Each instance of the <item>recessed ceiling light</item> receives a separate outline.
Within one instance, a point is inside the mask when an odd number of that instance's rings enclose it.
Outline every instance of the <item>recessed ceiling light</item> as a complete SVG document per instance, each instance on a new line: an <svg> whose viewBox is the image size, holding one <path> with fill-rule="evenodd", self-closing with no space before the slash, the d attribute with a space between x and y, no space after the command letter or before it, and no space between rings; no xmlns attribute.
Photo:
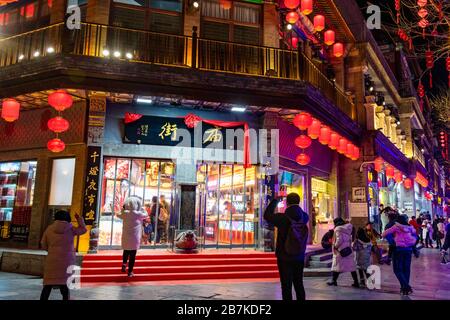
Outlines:
<svg viewBox="0 0 450 320"><path fill-rule="evenodd" d="M128 52L127 54L126 52L126 58L128 59L132 59L133 57L133 55L132 54Z"/></svg>
<svg viewBox="0 0 450 320"><path fill-rule="evenodd" d="M104 49L102 52L103 56L108 57L110 55L110 51L108 49Z"/></svg>
<svg viewBox="0 0 450 320"><path fill-rule="evenodd" d="M116 51L113 53L114 57L119 58L121 57L121 53L118 51Z"/></svg>
<svg viewBox="0 0 450 320"><path fill-rule="evenodd" d="M50 48L47 48L47 52L50 53L54 53L55 51L56 50L52 47L48 47Z"/></svg>
<svg viewBox="0 0 450 320"><path fill-rule="evenodd" d="M231 111L238 112L245 112L246 110L246 108L244 107L232 107Z"/></svg>
<svg viewBox="0 0 450 320"><path fill-rule="evenodd" d="M35 51L33 54L34 57L39 57L40 56L40 52L39 51Z"/></svg>
<svg viewBox="0 0 450 320"><path fill-rule="evenodd" d="M137 101L139 103L144 103L151 104L153 101L151 99L147 98L137 98L136 102Z"/></svg>

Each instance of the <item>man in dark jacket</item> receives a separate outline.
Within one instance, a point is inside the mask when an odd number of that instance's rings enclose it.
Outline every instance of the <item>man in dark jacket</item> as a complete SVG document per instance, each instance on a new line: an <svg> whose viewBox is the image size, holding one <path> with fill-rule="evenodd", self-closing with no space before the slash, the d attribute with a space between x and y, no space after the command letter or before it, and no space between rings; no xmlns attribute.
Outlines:
<svg viewBox="0 0 450 320"><path fill-rule="evenodd" d="M396 245L394 240L394 236L391 234L385 237L389 245L388 252L387 264L390 265L392 260L393 255ZM388 216L389 222L386 224L385 229L386 230L394 226L398 217L398 213L392 210L390 210L386 212L388 212Z"/></svg>
<svg viewBox="0 0 450 320"><path fill-rule="evenodd" d="M275 214L274 212L280 199L273 199L264 212L264 219L273 224L277 227L277 236L276 251L277 261L280 277L282 292L282 296L283 300L292 300L292 286L293 284L296 294L297 300L305 300L305 292L303 284L303 275L305 252L303 252L297 255L290 255L286 252L285 245L288 233L291 223L289 219L299 222L299 221L307 225L309 218L306 212L305 212L299 207L300 199L299 195L295 193L290 193L287 197L287 208L284 214Z"/></svg>

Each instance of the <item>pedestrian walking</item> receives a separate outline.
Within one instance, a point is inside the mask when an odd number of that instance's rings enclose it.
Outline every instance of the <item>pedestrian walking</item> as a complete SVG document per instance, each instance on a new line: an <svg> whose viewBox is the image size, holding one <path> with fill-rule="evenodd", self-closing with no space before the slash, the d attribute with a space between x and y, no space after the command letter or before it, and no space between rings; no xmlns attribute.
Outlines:
<svg viewBox="0 0 450 320"><path fill-rule="evenodd" d="M444 240L445 236L445 229L444 220L443 218L439 218L436 228L436 243L437 249L441 249L442 247L442 241Z"/></svg>
<svg viewBox="0 0 450 320"><path fill-rule="evenodd" d="M422 224L422 237L424 240L426 249L427 248L433 248L432 241L432 226L428 219L425 219Z"/></svg>
<svg viewBox="0 0 450 320"><path fill-rule="evenodd" d="M359 274L360 280L360 285L364 286L366 282L370 275L367 272L368 267L371 265L371 251L372 245L371 241L366 232L365 228L359 228L356 234L356 238L352 248L355 252L356 258L356 263Z"/></svg>
<svg viewBox="0 0 450 320"><path fill-rule="evenodd" d="M341 273L350 272L354 282L351 286L359 288L358 278L356 270L355 254L352 249L352 232L353 228L352 224L346 222L341 218L337 218L333 220L335 227L334 232L332 249L333 253L332 266L331 270L332 272L332 280L326 283L331 286L337 286L337 282L338 278Z"/></svg>
<svg viewBox="0 0 450 320"><path fill-rule="evenodd" d="M74 238L87 232L85 225L84 219L77 214L75 216L78 226L74 227L71 222L71 218L69 212L62 210L55 212L54 221L44 232L41 242L41 247L48 252L44 266L43 289L41 293L40 300L48 300L53 287L58 287L64 300L70 300L70 292L67 283L71 273L68 273L68 268L75 264L75 257Z"/></svg>
<svg viewBox="0 0 450 320"><path fill-rule="evenodd" d="M423 214L419 212L421 211L418 208L417 211L419 214L417 219L417 223L418 223L420 229L418 234L419 238L419 240L422 246L424 246L424 242L422 226L424 219Z"/></svg>
<svg viewBox="0 0 450 320"><path fill-rule="evenodd" d="M123 256L122 271L125 274L128 263L128 277L133 277L134 275L133 271L137 252L140 247L142 232L142 225L144 219L148 218L148 214L142 207L142 198L135 196L131 196L125 200L122 212L117 217L123 220L122 241Z"/></svg>
<svg viewBox="0 0 450 320"><path fill-rule="evenodd" d="M297 300L306 300L303 282L303 275L306 246L309 234L307 225L310 218L305 211L299 207L300 199L299 194L291 193L286 197L287 207L284 214L274 213L278 203L282 198L273 199L269 204L264 213L264 219L270 223L277 227L276 256L280 277L283 300L292 300L292 286L294 286Z"/></svg>
<svg viewBox="0 0 450 320"><path fill-rule="evenodd" d="M410 225L416 230L416 234L419 235L421 232L421 228L418 222L417 221L415 216L412 216L410 222L409 220L409 225ZM417 237L417 239L416 243L413 247L413 253L416 258L418 258L420 254L418 249L417 246L419 242L419 237Z"/></svg>
<svg viewBox="0 0 450 320"><path fill-rule="evenodd" d="M373 224L369 222L365 225L366 232L371 241L372 245L371 250L372 248L372 260L374 264L383 264L382 257L382 251L378 244L377 240L381 238L380 234L374 229Z"/></svg>
<svg viewBox="0 0 450 320"><path fill-rule="evenodd" d="M393 254L395 249L395 245L394 236L391 234L386 236L386 239L388 243L388 253L387 264L390 265L391 263ZM395 223L398 218L398 213L394 211L389 211L388 216L389 221L386 225L385 230L386 230L390 228L395 225Z"/></svg>
<svg viewBox="0 0 450 320"><path fill-rule="evenodd" d="M410 274L412 251L412 247L415 245L417 238L416 232L414 228L408 224L408 217L405 215L400 215L395 225L383 232L382 237L387 238L385 237L393 233L396 246L393 256L393 270L400 284L401 288L400 292L404 295L410 295L413 291L409 283L410 279Z"/></svg>
<svg viewBox="0 0 450 320"><path fill-rule="evenodd" d="M447 260L446 258L447 252L450 247L450 217L449 220L449 224L448 222L445 228L445 238L444 243L441 250L442 258L441 263L445 264L449 262Z"/></svg>

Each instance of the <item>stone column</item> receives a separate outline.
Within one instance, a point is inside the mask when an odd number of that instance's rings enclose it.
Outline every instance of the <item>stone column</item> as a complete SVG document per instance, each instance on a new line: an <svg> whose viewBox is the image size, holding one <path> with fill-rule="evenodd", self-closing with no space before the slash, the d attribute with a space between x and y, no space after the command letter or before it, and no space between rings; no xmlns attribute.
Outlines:
<svg viewBox="0 0 450 320"><path fill-rule="evenodd" d="M367 118L366 112L367 110L364 106L365 103L371 103L374 101L367 101L365 96L364 79L365 59L363 53L365 49L361 44L355 44L345 59L345 70L344 83L343 87L345 87L346 91L350 92L353 97L354 107L352 114L354 114L353 119L357 121L362 127L365 127Z"/></svg>
<svg viewBox="0 0 450 320"><path fill-rule="evenodd" d="M378 111L379 110L377 107L377 112L378 120L379 127L376 129L381 129L381 130L387 137L386 123L385 116L386 116L384 112L382 111Z"/></svg>
<svg viewBox="0 0 450 320"><path fill-rule="evenodd" d="M367 118L366 122L367 130L375 130L378 128L377 124L378 120L377 122L376 107L378 106L374 103L365 103L364 105L366 112L366 118Z"/></svg>

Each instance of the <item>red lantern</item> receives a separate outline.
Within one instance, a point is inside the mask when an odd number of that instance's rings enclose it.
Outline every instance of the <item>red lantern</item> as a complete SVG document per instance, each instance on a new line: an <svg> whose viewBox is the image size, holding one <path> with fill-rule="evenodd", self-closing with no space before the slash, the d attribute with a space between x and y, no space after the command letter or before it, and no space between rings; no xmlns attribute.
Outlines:
<svg viewBox="0 0 450 320"><path fill-rule="evenodd" d="M326 126L322 126L321 130L320 128L320 133L318 141L322 144L325 145L329 143L330 142L331 132L330 128Z"/></svg>
<svg viewBox="0 0 450 320"><path fill-rule="evenodd" d="M300 164L301 165L306 165L310 163L310 158L307 154L303 153L299 154L296 158L296 162Z"/></svg>
<svg viewBox="0 0 450 320"><path fill-rule="evenodd" d="M296 37L292 37L291 40L291 46L293 49L297 49L298 43L298 38Z"/></svg>
<svg viewBox="0 0 450 320"><path fill-rule="evenodd" d="M427 5L427 0L418 0L417 3L419 7L425 7L423 6Z"/></svg>
<svg viewBox="0 0 450 320"><path fill-rule="evenodd" d="M1 116L5 121L10 122L16 121L19 117L20 109L20 103L13 99L4 99L2 105L2 109Z"/></svg>
<svg viewBox="0 0 450 320"><path fill-rule="evenodd" d="M383 158L379 157L377 157L374 161L374 167L375 171L380 172L382 169L382 165L383 167L384 162Z"/></svg>
<svg viewBox="0 0 450 320"><path fill-rule="evenodd" d="M360 155L360 151L359 147L355 146L353 148L352 160L356 160L358 159Z"/></svg>
<svg viewBox="0 0 450 320"><path fill-rule="evenodd" d="M428 11L424 8L423 8L418 11L418 15L422 18L424 18L428 15Z"/></svg>
<svg viewBox="0 0 450 320"><path fill-rule="evenodd" d="M313 120L312 116L308 113L304 112L300 112L302 113L297 114L294 119L293 122L294 125L301 130L304 130L311 126Z"/></svg>
<svg viewBox="0 0 450 320"><path fill-rule="evenodd" d="M299 6L300 0L284 0L284 4L286 8L290 9L294 9L298 7Z"/></svg>
<svg viewBox="0 0 450 320"><path fill-rule="evenodd" d="M342 154L346 153L347 149L347 145L348 143L347 139L341 137L339 140L339 144L337 149L338 153Z"/></svg>
<svg viewBox="0 0 450 320"><path fill-rule="evenodd" d="M432 68L434 64L433 52L431 50L427 50L425 53L426 67L428 68Z"/></svg>
<svg viewBox="0 0 450 320"><path fill-rule="evenodd" d="M65 149L65 145L63 141L58 138L51 139L53 140L48 141L47 146L48 150L49 150L52 152L57 153L62 151Z"/></svg>
<svg viewBox="0 0 450 320"><path fill-rule="evenodd" d="M335 132L331 132L330 137L330 141L328 145L330 149L335 150L336 150L339 145L339 141L341 137L336 133Z"/></svg>
<svg viewBox="0 0 450 320"><path fill-rule="evenodd" d="M429 23L428 20L427 20L423 18L423 19L420 20L418 24L419 26L419 27L423 28L423 29L427 27Z"/></svg>
<svg viewBox="0 0 450 320"><path fill-rule="evenodd" d="M423 84L420 81L417 89L417 90L419 97L422 98L424 97L425 93Z"/></svg>
<svg viewBox="0 0 450 320"><path fill-rule="evenodd" d="M231 9L232 4L231 1L227 0L220 0L220 3L221 7L225 10L227 10Z"/></svg>
<svg viewBox="0 0 450 320"><path fill-rule="evenodd" d="M48 7L51 8L52 8L52 1L54 0L48 0Z"/></svg>
<svg viewBox="0 0 450 320"><path fill-rule="evenodd" d="M325 27L325 18L324 16L319 14L319 15L314 16L313 22L314 24L314 29L317 33L318 32L322 31Z"/></svg>
<svg viewBox="0 0 450 320"><path fill-rule="evenodd" d="M403 175L401 171L397 171L396 173L395 171L394 178L394 179L396 183L400 183L403 179Z"/></svg>
<svg viewBox="0 0 450 320"><path fill-rule="evenodd" d="M448 85L450 88L450 56L448 56L446 60L446 68L449 73L448 76Z"/></svg>
<svg viewBox="0 0 450 320"><path fill-rule="evenodd" d="M71 95L69 95L66 91L61 89L54 92L48 96L48 103L54 108L58 111L63 111L71 107L73 103L73 99Z"/></svg>
<svg viewBox="0 0 450 320"><path fill-rule="evenodd" d="M386 177L389 178L393 178L394 176L394 171L395 171L393 166L389 165L387 165L386 168L385 173L386 171Z"/></svg>
<svg viewBox="0 0 450 320"><path fill-rule="evenodd" d="M313 10L313 0L301 0L301 12L305 15L309 15Z"/></svg>
<svg viewBox="0 0 450 320"><path fill-rule="evenodd" d="M344 153L346 157L350 158L350 159L352 158L354 145L351 143L347 143L347 147L345 153Z"/></svg>
<svg viewBox="0 0 450 320"><path fill-rule="evenodd" d="M300 148L304 149L309 147L310 146L312 142L311 138L306 135L299 135L295 140L295 145Z"/></svg>
<svg viewBox="0 0 450 320"><path fill-rule="evenodd" d="M412 186L412 180L410 178L406 178L403 183L403 184L406 189L410 189Z"/></svg>
<svg viewBox="0 0 450 320"><path fill-rule="evenodd" d="M342 56L343 56L344 50L344 45L342 43L338 42L336 42L333 46L333 55L338 58Z"/></svg>
<svg viewBox="0 0 450 320"><path fill-rule="evenodd" d="M308 127L308 129L307 133L309 137L313 139L317 139L319 136L320 135L321 123L319 120L315 119L313 119L311 126Z"/></svg>
<svg viewBox="0 0 450 320"><path fill-rule="evenodd" d="M324 34L324 43L330 46L335 42L335 32L332 30L327 30Z"/></svg>
<svg viewBox="0 0 450 320"><path fill-rule="evenodd" d="M58 117L53 118L48 121L48 128L52 131L57 133L61 133L67 131L69 128L69 122L65 119L60 116L56 116Z"/></svg>
<svg viewBox="0 0 450 320"><path fill-rule="evenodd" d="M299 19L299 15L294 11L289 12L286 16L286 21L291 24L295 24L298 20Z"/></svg>
<svg viewBox="0 0 450 320"><path fill-rule="evenodd" d="M395 10L398 11L400 10L400 4L401 6L400 0L395 0Z"/></svg>

